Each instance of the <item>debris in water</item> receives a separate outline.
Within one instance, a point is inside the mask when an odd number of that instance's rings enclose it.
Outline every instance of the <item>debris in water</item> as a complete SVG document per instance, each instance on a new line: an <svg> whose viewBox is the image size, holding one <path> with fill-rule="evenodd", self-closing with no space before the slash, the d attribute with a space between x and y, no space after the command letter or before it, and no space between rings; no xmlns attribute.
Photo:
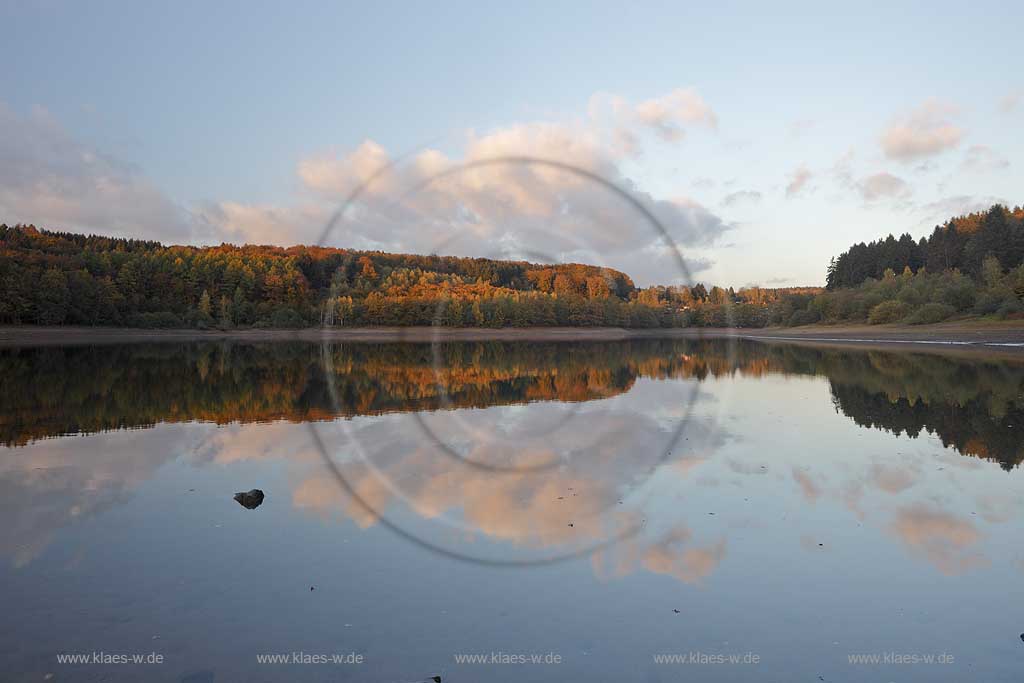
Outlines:
<svg viewBox="0 0 1024 683"><path fill-rule="evenodd" d="M234 495L234 500L235 500L244 507L251 510L260 506L263 502L265 497L263 491L258 489L253 489L247 492L239 492Z"/></svg>

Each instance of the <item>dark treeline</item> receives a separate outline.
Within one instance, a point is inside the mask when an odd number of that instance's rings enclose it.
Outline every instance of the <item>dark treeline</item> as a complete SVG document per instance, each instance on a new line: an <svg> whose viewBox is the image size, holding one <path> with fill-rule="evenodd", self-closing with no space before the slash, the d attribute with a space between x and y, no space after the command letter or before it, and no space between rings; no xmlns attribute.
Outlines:
<svg viewBox="0 0 1024 683"><path fill-rule="evenodd" d="M1024 317L1024 208L1010 209L997 205L986 211L956 218L935 228L931 236L915 241L909 234L855 245L832 261L828 267L826 291L810 296L786 296L773 310L770 318L773 323L792 326L818 323L927 324L972 316L990 316L1000 319Z"/></svg>
<svg viewBox="0 0 1024 683"><path fill-rule="evenodd" d="M165 246L157 242L101 237L0 225L0 324L83 325L210 328L393 325L431 325L483 327L569 325L574 326L673 327L692 325L756 327L769 323L768 307L789 293L821 291L817 288L782 290L753 287L738 290L700 285L638 288L627 275L616 270L580 264L541 265L515 261L368 252L328 248L219 245L215 247Z"/></svg>
<svg viewBox="0 0 1024 683"><path fill-rule="evenodd" d="M946 224L935 227L931 235L915 241L910 234L903 234L897 239L892 235L866 244L862 242L854 245L831 261L827 272L826 285L827 290L858 286L870 278L881 279L888 270L898 274L908 268L916 274L922 268L934 273L955 269L976 279L982 278L984 259L991 254L997 259L1002 270L1010 270L1024 263L1024 208L1018 207L1012 210L996 204L988 210L951 219Z"/></svg>
<svg viewBox="0 0 1024 683"><path fill-rule="evenodd" d="M589 401L628 392L639 377L706 380L710 376L816 375L828 378L835 408L861 425L915 438L927 432L961 453L996 462L1008 470L1024 461L1024 363L1017 361L976 361L934 354L828 349L746 341L645 339L608 343L484 343L328 345L294 342L247 344L229 342L0 349L0 374L6 382L0 395L0 444L11 446L58 435L144 427L163 422L209 421L214 423L327 420L341 417L410 411L520 404L536 401Z"/></svg>
<svg viewBox="0 0 1024 683"><path fill-rule="evenodd" d="M219 245L215 247L165 246L155 242L52 232L28 226L0 227L0 324L87 325L175 328L330 327L438 325L455 327L606 326L639 328L796 326L817 323L937 323L954 317L977 316L1024 317L1024 210L994 206L990 210L953 219L917 242L907 234L849 248L829 265L826 288L725 288L701 284L637 288L627 274L611 269L579 264L542 265L516 261L369 252L328 248Z"/></svg>
<svg viewBox="0 0 1024 683"><path fill-rule="evenodd" d="M198 328L248 326L299 327L313 325L410 324L544 324L546 318L604 315L606 303L631 321L634 313L638 323L648 312L624 308L636 287L622 272L583 265L536 266L528 263L465 258L393 254L310 247L235 246L226 244L215 247L163 246L159 243L38 230L32 226L0 227L0 322L56 325L60 324Z"/></svg>

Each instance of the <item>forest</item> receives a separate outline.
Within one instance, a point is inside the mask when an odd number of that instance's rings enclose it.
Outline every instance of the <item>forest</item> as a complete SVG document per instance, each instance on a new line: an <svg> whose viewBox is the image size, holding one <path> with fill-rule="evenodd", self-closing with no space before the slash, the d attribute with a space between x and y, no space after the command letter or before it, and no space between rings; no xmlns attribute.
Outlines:
<svg viewBox="0 0 1024 683"><path fill-rule="evenodd" d="M180 328L395 326L430 325L481 327L530 326L607 326L644 328L739 324L746 326L763 326L767 307L787 294L818 292L820 288L773 289L670 286L639 288L621 271L582 264L543 265L517 261L370 252L331 248L217 245L213 247L165 246L157 242L48 231L29 226L0 227L0 324L75 325Z"/></svg>
<svg viewBox="0 0 1024 683"><path fill-rule="evenodd" d="M826 291L810 296L787 297L778 307L771 319L771 323L791 326L818 323L849 322L875 324L895 323L914 324L938 323L953 318L985 316L1001 319L1024 317L1024 208L1009 209L995 204L988 210L953 218L916 242L907 234L854 245L831 261L827 270Z"/></svg>
<svg viewBox="0 0 1024 683"><path fill-rule="evenodd" d="M906 232L897 239L893 235L868 243L857 243L831 261L827 272L826 287L829 291L845 287L856 287L870 278L881 279L888 269L899 274L907 268L916 273L922 268L934 273L956 270L977 280L984 276L983 266L986 256L995 256L1004 272L1024 263L1024 208L1018 207L1012 210L1000 205L995 205L985 212L974 213L951 219L946 224L935 227L931 235L916 241Z"/></svg>
<svg viewBox="0 0 1024 683"><path fill-rule="evenodd" d="M922 324L972 316L1024 317L1024 210L996 205L988 210L951 219L917 242L909 234L856 244L830 262L824 287L765 288L753 286L736 289L701 284L637 287L628 275L613 269L581 264L549 265L466 257L401 254L308 246L166 246L157 242L50 231L30 225L0 226L0 324L107 326L214 329L440 325L455 327L606 326L636 328L797 326L817 323Z"/></svg>

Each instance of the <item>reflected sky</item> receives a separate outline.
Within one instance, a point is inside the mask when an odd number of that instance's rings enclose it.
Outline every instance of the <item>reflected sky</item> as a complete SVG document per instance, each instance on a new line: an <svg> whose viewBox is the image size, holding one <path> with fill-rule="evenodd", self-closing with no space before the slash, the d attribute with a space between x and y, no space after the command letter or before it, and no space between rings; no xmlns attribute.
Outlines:
<svg viewBox="0 0 1024 683"><path fill-rule="evenodd" d="M148 680L324 680L411 680L439 673L449 680L680 679L682 665L654 664L656 652L758 652L757 671L704 666L700 679L861 680L876 673L893 680L1010 680L1020 661L1021 510L1019 415L1024 368L1017 360L753 344L661 341L591 345L462 345L446 350L441 367L421 348L183 345L5 351L0 360L7 378L61 376L59 387L24 384L5 395L0 485L3 632L0 666L17 680L138 679L139 669L57 665L56 652L163 652L168 662L145 673ZM257 652L363 652L365 664L279 669L255 663ZM951 652L954 665L860 668L847 663L848 652ZM492 651L560 653L561 666L457 665L454 654ZM254 487L266 492L264 505L246 511L231 496Z"/></svg>

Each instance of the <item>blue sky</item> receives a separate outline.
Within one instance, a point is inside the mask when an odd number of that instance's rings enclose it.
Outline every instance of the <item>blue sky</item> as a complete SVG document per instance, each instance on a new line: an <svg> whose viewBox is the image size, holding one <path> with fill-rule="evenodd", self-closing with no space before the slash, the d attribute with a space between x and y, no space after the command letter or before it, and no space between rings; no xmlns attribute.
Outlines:
<svg viewBox="0 0 1024 683"><path fill-rule="evenodd" d="M334 245L495 256L537 255L556 260L587 259L622 268L642 283L681 277L649 228L600 188L531 168L467 174L410 199L403 191L434 171L494 155L529 155L568 161L625 187L662 219L697 279L725 284L820 284L829 257L856 241L906 230L919 237L948 216L998 201L1022 203L1020 168L1024 122L1024 60L1018 37L1024 6L1014 3L797 4L745 3L623 5L619 3L393 3L112 3L9 2L0 4L7 59L0 78L0 220L180 242L258 241L285 244L314 241L334 205L378 166L410 154L329 237Z"/></svg>

